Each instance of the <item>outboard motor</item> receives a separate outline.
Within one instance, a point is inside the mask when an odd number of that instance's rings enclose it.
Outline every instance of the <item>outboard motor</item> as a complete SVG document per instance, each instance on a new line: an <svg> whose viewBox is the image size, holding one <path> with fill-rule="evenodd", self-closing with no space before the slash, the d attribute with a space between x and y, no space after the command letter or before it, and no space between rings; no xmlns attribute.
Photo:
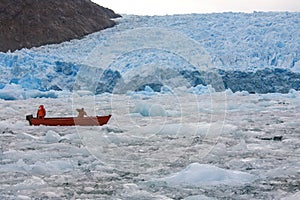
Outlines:
<svg viewBox="0 0 300 200"><path fill-rule="evenodd" d="M28 120L30 125L32 125L31 120L33 117L32 113L31 115L26 115L26 120Z"/></svg>

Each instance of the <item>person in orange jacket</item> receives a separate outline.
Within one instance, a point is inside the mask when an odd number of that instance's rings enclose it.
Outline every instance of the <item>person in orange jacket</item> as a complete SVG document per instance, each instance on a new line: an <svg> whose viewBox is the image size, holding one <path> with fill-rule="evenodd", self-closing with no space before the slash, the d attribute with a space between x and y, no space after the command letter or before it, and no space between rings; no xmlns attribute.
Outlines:
<svg viewBox="0 0 300 200"><path fill-rule="evenodd" d="M44 118L46 115L46 111L43 105L40 105L37 112L37 118L44 119Z"/></svg>

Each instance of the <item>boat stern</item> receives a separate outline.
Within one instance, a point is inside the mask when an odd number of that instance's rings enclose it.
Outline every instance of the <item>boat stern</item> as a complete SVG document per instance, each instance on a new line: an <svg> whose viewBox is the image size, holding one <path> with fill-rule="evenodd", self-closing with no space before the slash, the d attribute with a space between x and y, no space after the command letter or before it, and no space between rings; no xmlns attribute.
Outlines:
<svg viewBox="0 0 300 200"><path fill-rule="evenodd" d="M26 120L30 121L29 122L29 125L33 125L32 124L31 120L33 117L32 113L31 115L26 115Z"/></svg>

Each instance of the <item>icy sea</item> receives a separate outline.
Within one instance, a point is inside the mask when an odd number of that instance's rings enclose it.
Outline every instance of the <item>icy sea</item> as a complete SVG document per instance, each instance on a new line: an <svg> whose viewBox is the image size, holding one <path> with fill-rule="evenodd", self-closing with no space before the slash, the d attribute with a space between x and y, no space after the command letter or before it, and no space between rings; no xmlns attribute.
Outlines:
<svg viewBox="0 0 300 200"><path fill-rule="evenodd" d="M0 53L0 199L145 199L182 199L186 200L211 199L277 199L292 200L300 199L300 74L300 13L258 13L246 13L199 14L163 16L125 16L117 20L118 25L78 40L30 49L24 49L14 52ZM113 114L111 120L105 126L83 126L63 127L30 126L24 116L34 114L41 103L46 107L48 117L77 116L76 109L84 107L89 116Z"/></svg>

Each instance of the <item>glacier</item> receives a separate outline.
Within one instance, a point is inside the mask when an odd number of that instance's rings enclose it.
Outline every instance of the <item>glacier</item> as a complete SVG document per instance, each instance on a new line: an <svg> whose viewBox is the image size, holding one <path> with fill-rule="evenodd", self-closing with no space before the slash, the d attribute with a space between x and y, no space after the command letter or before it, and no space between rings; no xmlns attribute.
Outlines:
<svg viewBox="0 0 300 200"><path fill-rule="evenodd" d="M118 19L115 27L89 35L82 39L30 49L24 49L13 52L0 53L0 98L9 100L14 99L23 99L35 97L57 97L61 93L72 92L82 90L90 91L94 94L109 93L125 93L129 91L142 91L148 85L156 92L162 91L162 87L171 89L180 87L193 88L199 85L205 86L212 85L216 91L222 91L229 88L232 92L245 91L252 93L288 93L291 89L300 90L300 37L299 33L300 25L300 13L278 12L229 13L175 15L168 16L144 16L126 15ZM23 89L15 90L17 94L12 96L8 88L17 86Z"/></svg>

